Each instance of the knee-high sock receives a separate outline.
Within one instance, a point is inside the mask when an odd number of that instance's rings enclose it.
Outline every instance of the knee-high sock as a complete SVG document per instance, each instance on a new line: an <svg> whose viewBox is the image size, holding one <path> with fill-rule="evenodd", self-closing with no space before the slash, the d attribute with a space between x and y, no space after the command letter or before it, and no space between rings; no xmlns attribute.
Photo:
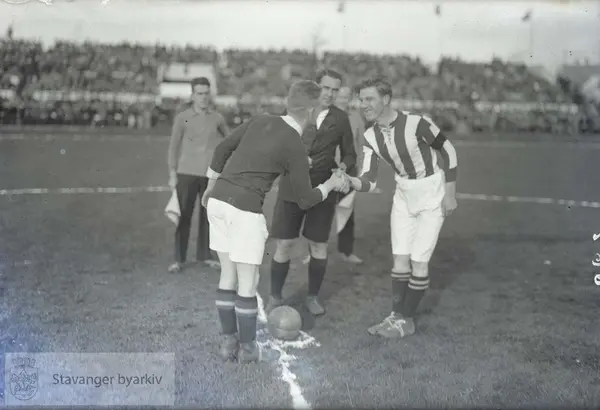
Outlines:
<svg viewBox="0 0 600 410"><path fill-rule="evenodd" d="M416 277L413 275L411 275L406 292L403 304L401 313L403 317L409 318L413 318L416 312L418 306L425 292L429 286L429 277Z"/></svg>
<svg viewBox="0 0 600 410"><path fill-rule="evenodd" d="M408 287L410 276L410 272L403 273L391 272L392 286L392 297L393 301L392 306L392 311L396 313L401 314L402 310L402 305L405 298L406 291Z"/></svg>
<svg viewBox="0 0 600 410"><path fill-rule="evenodd" d="M237 296L237 294L235 290L218 289L216 303L223 334L229 335L237 333L237 326L235 308L235 303Z"/></svg>
<svg viewBox="0 0 600 410"><path fill-rule="evenodd" d="M321 287L325 275L328 259L318 259L311 257L308 268L308 296L317 296Z"/></svg>
<svg viewBox="0 0 600 410"><path fill-rule="evenodd" d="M272 296L281 299L283 287L288 274L290 265L290 261L282 263L276 262L273 258L271 265L271 287L270 292Z"/></svg>
<svg viewBox="0 0 600 410"><path fill-rule="evenodd" d="M237 316L238 330L239 339L240 343L250 343L256 339L257 323L258 305L256 296L254 297L243 297L238 295L235 304L235 312Z"/></svg>

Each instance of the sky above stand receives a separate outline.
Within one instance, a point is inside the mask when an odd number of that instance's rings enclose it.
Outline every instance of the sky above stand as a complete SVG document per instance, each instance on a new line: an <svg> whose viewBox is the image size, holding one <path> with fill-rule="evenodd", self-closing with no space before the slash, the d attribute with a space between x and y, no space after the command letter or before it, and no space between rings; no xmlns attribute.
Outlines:
<svg viewBox="0 0 600 410"><path fill-rule="evenodd" d="M81 40L89 39L104 42L128 41L147 43L212 45L218 49L233 48L311 48L313 35L318 31L325 42L322 49L417 55L427 62L434 62L442 54L472 61L490 60L493 56L525 59L530 63L552 67L586 57L595 62L600 60L600 1L542 2L518 1L461 1L431 2L426 0L414 1L346 1L345 13L338 13L338 1L232 0L211 1L169 0L111 0L104 6L101 0L55 0L51 7L38 0L31 0L24 4L10 4L11 0L0 0L0 29L3 33L13 22L15 37L39 38L48 44L57 39ZM522 18L528 10L532 10L532 21L523 22ZM436 3L441 5L441 17L435 14ZM533 58L527 58L531 47Z"/></svg>

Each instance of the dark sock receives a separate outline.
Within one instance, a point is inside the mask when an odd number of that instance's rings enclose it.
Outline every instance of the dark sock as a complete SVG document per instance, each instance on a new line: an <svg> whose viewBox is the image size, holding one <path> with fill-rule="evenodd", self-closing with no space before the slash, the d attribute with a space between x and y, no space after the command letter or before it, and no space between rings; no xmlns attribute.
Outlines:
<svg viewBox="0 0 600 410"><path fill-rule="evenodd" d="M283 287L289 271L290 261L288 261L283 263L277 262L273 259L271 265L271 295L277 298L282 299L282 293Z"/></svg>
<svg viewBox="0 0 600 410"><path fill-rule="evenodd" d="M250 343L256 339L257 323L258 306L256 297L242 297L238 295L235 304L235 311L237 318L239 333L239 339L240 343Z"/></svg>
<svg viewBox="0 0 600 410"><path fill-rule="evenodd" d="M317 259L311 256L308 268L308 296L317 296L321 287L325 275L328 259Z"/></svg>
<svg viewBox="0 0 600 410"><path fill-rule="evenodd" d="M234 290L217 289L217 295L216 304L222 329L223 334L229 335L237 333L237 327L235 309L235 301L237 297L237 292Z"/></svg>
<svg viewBox="0 0 600 410"><path fill-rule="evenodd" d="M403 273L391 272L392 284L392 294L393 302L392 311L396 313L401 314L402 310L402 305L404 300L410 277L410 272Z"/></svg>
<svg viewBox="0 0 600 410"><path fill-rule="evenodd" d="M418 306L423 296L429 285L429 277L420 278L413 275L411 275L409 281L405 296L404 301L402 306L403 308L401 312L403 317L408 318L413 318L416 312Z"/></svg>

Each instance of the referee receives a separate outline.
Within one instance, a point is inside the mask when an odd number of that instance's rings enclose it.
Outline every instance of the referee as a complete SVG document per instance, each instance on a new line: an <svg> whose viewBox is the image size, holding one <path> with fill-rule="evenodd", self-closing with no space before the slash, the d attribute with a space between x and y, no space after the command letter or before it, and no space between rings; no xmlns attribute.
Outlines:
<svg viewBox="0 0 600 410"><path fill-rule="evenodd" d="M181 271L186 261L191 222L197 198L201 198L208 184L208 179L206 175L213 154L216 147L229 132L223 116L215 110L211 109L209 104L211 87L210 81L204 77L191 79L191 105L175 117L168 153L169 185L172 190L176 190L181 210L181 215L175 232L174 261L168 268L169 273L177 273ZM196 253L196 259L214 268L220 267L218 261L213 258L209 245L209 225L205 207L199 207L198 234Z"/></svg>
<svg viewBox="0 0 600 410"><path fill-rule="evenodd" d="M305 303L306 307L311 314L317 316L325 313L325 309L317 298L325 276L328 260L328 241L337 203L337 195L331 195L324 201L307 210L302 209L297 203L303 198L298 198L288 175L283 175L280 181L278 195L273 213L271 236L276 240L276 247L271 264L271 282L270 297L267 306L268 311L283 304L282 291L289 271L292 249L296 239L302 234L309 242L311 257L308 266L308 293ZM302 136L311 165L310 177L313 188L331 178L333 168L345 171L355 166L356 154L351 126L347 113L334 105L335 100L342 84L342 74L330 69L323 69L316 77L321 89L320 102L316 117L305 129ZM341 163L337 164L335 160L336 147L340 147Z"/></svg>

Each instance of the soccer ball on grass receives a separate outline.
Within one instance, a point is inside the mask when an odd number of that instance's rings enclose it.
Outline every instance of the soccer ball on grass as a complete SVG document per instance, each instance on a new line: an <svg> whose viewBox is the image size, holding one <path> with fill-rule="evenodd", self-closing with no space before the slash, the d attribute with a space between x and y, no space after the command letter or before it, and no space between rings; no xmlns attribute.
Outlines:
<svg viewBox="0 0 600 410"><path fill-rule="evenodd" d="M285 340L294 340L299 336L302 324L302 319L300 313L295 309L290 306L284 305L276 308L271 311L268 316L267 321L269 333L275 338Z"/></svg>

